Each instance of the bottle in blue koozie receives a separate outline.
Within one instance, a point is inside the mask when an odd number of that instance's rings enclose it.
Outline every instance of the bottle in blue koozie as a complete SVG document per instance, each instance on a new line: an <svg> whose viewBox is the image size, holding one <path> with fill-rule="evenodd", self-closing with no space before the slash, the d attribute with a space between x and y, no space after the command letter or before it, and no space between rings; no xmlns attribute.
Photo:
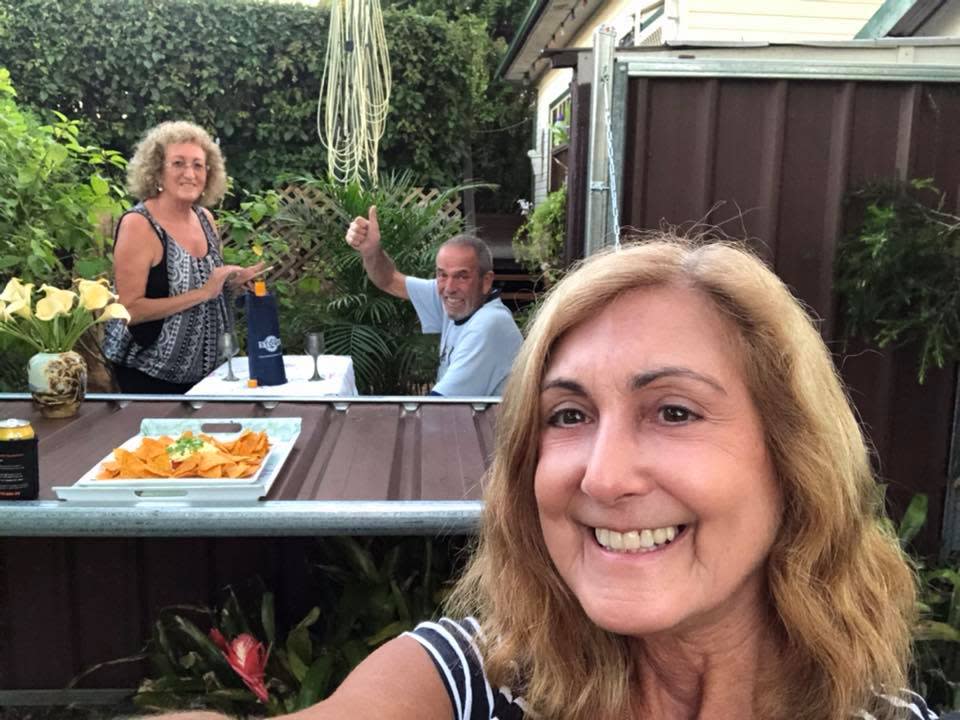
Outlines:
<svg viewBox="0 0 960 720"><path fill-rule="evenodd" d="M283 360L282 344L280 339L278 311L275 297L267 292L265 281L255 281L254 292L246 294L247 338L247 349L249 368L249 377L256 380L258 385L265 386L281 385L287 382Z"/></svg>

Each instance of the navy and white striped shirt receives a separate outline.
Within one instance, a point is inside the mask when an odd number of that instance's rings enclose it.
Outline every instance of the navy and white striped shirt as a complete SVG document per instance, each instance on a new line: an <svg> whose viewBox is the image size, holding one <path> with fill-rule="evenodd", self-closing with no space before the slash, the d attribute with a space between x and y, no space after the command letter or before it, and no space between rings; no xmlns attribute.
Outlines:
<svg viewBox="0 0 960 720"><path fill-rule="evenodd" d="M522 698L514 696L508 687L493 688L484 674L483 663L475 639L480 633L480 626L473 617L457 621L443 617L439 621L421 623L413 631L406 634L421 644L431 657L450 698L454 720L523 720L532 716ZM907 690L897 695L879 694L881 699L905 710L910 720L937 720L937 715L929 710L920 696ZM854 716L860 720L876 720L875 716L862 710Z"/></svg>

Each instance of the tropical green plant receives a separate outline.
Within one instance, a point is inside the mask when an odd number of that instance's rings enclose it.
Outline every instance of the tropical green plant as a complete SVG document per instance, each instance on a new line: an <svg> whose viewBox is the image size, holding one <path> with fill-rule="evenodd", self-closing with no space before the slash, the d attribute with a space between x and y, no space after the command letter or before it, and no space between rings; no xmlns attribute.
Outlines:
<svg viewBox="0 0 960 720"><path fill-rule="evenodd" d="M341 538L320 540L307 551L312 577L308 588L315 602L286 633L274 595L257 579L223 590L223 601L215 608L181 605L161 609L143 653L103 663L85 672L74 683L106 666L147 659L150 675L141 682L133 701L142 709L159 710L202 708L222 711L235 717L277 715L307 708L328 695L359 662L384 642L436 615L457 567L462 538Z"/></svg>
<svg viewBox="0 0 960 720"><path fill-rule="evenodd" d="M117 172L125 166L125 161L117 152L80 143L81 125L60 113L55 113L55 121L45 125L32 113L19 107L15 99L16 93L7 70L0 67L0 274L17 276L26 280L58 284L69 281L72 272L90 277L108 269L108 236L99 230L104 223L108 224L122 211L124 194L117 181Z"/></svg>
<svg viewBox="0 0 960 720"><path fill-rule="evenodd" d="M960 359L960 218L943 211L944 196L927 180L914 180L904 185L872 184L851 194L848 200L854 213L862 218L853 233L843 238L838 246L835 267L836 288L843 306L843 332L848 337L860 337L881 347L917 343L920 355L918 377L922 384L929 370Z"/></svg>
<svg viewBox="0 0 960 720"><path fill-rule="evenodd" d="M555 283L563 274L562 258L566 233L566 184L559 189L548 194L545 199L536 205L516 233L513 240L514 257L530 272L542 276L548 284Z"/></svg>
<svg viewBox="0 0 960 720"><path fill-rule="evenodd" d="M960 557L933 558L917 557L915 563L919 581L921 618L914 635L915 645L915 662L912 672L913 685L937 711L943 712L954 710L960 711ZM898 526L898 535L905 550L927 521L928 501L927 495L919 494L913 497Z"/></svg>

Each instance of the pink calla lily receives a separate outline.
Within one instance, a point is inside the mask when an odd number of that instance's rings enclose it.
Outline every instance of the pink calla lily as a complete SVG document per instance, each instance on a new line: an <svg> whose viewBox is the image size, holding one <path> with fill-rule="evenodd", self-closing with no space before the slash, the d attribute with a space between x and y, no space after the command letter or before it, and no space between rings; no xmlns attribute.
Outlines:
<svg viewBox="0 0 960 720"><path fill-rule="evenodd" d="M264 681L265 669L269 653L259 641L249 634L245 633L238 635L229 643L218 629L214 628L209 631L209 636L221 651L228 663L248 687L262 703L267 703L269 696Z"/></svg>

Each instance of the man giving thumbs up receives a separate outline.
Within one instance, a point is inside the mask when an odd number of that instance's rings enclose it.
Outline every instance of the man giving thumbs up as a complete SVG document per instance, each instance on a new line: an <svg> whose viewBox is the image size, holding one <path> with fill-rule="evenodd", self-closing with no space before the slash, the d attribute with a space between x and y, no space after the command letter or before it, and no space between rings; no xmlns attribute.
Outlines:
<svg viewBox="0 0 960 720"><path fill-rule="evenodd" d="M380 244L380 230L375 206L370 206L368 218L356 217L347 231L346 242L360 253L365 270L373 283L384 292L413 302L424 333L441 333L438 379L431 393L446 396L499 396L523 338L510 312L499 298L497 291L491 292L494 277L491 251L483 241L471 235L458 235L441 244L436 257L436 278L429 280L411 277L400 273Z"/></svg>

